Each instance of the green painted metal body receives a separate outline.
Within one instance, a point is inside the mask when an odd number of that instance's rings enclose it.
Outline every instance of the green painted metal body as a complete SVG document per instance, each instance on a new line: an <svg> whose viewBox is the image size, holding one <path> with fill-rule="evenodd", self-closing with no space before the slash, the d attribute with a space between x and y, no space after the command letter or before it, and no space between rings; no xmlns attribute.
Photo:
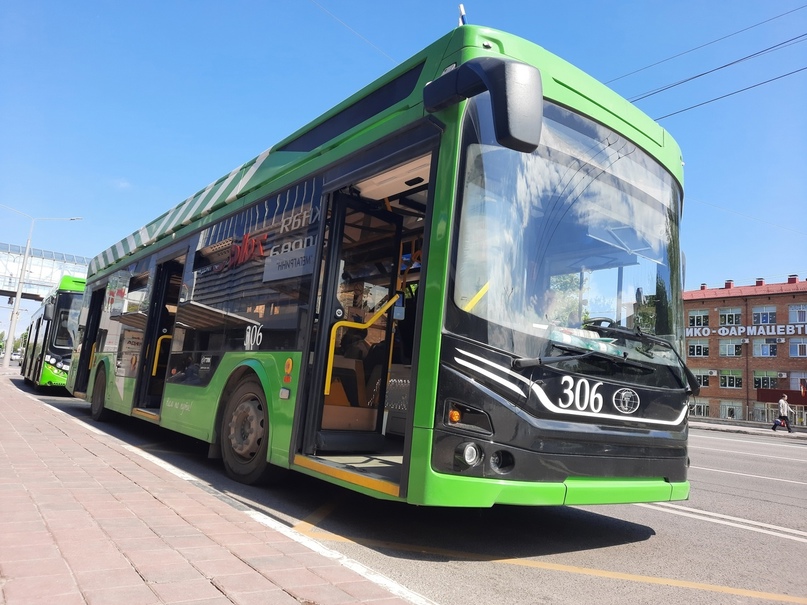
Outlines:
<svg viewBox="0 0 807 605"><path fill-rule="evenodd" d="M53 336L50 320L45 319L45 306L50 305L57 308L60 300L64 295L76 296L84 292L87 279L73 276L62 276L59 282L45 298L42 305L33 315L27 331L28 339L23 356L21 374L34 385L38 387L63 387L67 385L68 371L57 367L46 361L51 352Z"/></svg>
<svg viewBox="0 0 807 605"><path fill-rule="evenodd" d="M39 386L58 387L66 385L67 372L60 370L44 362L38 381L34 382Z"/></svg>
<svg viewBox="0 0 807 605"><path fill-rule="evenodd" d="M537 45L505 33L483 27L461 26L275 146L279 150L405 72L422 63L420 79L409 97L308 152L268 151L246 163L97 256L90 265L90 280L97 280L153 252L162 243L171 243L269 195L326 169L344 158L430 117L423 108L422 88L447 68L477 57L500 55L534 65L541 71L544 97L586 115L625 136L656 158L679 182L683 182L681 154L677 144L664 129L611 90ZM442 129L433 197L433 210L427 278L419 287L425 292L408 476L405 498L397 498L305 469L296 469L374 497L405 500L413 504L448 506L490 506L494 504L546 505L636 502L686 499L689 492L689 482L668 483L663 480L605 479L570 479L562 483L534 483L438 474L430 467L441 343L459 160L460 127L465 107L463 102L434 114ZM159 425L212 443L216 440L223 399L232 377L246 371L258 377L266 393L272 427L269 462L284 467L293 467L296 408L302 405L298 380L303 351L225 353L210 383L203 387L167 384L159 417ZM107 407L126 414L133 413L134 379L115 376L115 356L98 353L90 376L87 400L91 400L95 373L102 365L108 374ZM295 370L290 384L283 384L284 364L291 357ZM290 389L289 399L278 398L281 387Z"/></svg>

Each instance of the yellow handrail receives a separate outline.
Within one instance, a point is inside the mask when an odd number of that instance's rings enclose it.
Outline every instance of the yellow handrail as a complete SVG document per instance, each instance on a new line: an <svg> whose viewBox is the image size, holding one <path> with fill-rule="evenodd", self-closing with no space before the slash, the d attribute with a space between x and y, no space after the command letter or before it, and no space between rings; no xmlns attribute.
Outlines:
<svg viewBox="0 0 807 605"><path fill-rule="evenodd" d="M335 351L336 337L336 331L342 327L352 327L360 329L366 329L377 321L398 299L400 295L396 294L373 316L367 322L362 323L345 320L339 321L333 324L331 329L328 360L325 380L324 395L330 394L330 389Z"/></svg>
<svg viewBox="0 0 807 605"><path fill-rule="evenodd" d="M156 347L154 360L152 372L152 376L156 376L157 372L157 368L159 359L159 355L161 348L162 341L165 339L171 340L171 335L163 335L158 338Z"/></svg>

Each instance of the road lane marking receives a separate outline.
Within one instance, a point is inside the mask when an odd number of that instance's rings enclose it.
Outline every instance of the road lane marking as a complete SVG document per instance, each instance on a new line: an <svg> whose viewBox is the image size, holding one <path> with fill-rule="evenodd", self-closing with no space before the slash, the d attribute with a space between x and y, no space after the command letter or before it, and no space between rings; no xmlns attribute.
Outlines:
<svg viewBox="0 0 807 605"><path fill-rule="evenodd" d="M751 526L751 524L758 525L764 525L742 520L740 523L718 518L710 518L703 514L699 514L676 510L667 510L654 504L634 504L637 506L647 508L654 510L714 523L774 536L783 539L787 539L803 543L807 543L807 537L803 538L795 535L787 535L788 532L804 534L795 530L789 530L785 528L779 528L775 531L758 527Z"/></svg>
<svg viewBox="0 0 807 605"><path fill-rule="evenodd" d="M807 598L661 577L648 576L561 564L521 559L497 559L465 552L459 552L374 540L353 540L317 528L315 523L332 513L333 505L325 505L298 524L302 531L291 528L260 511L252 509L244 512L258 522L357 572L364 577L387 588L392 593L417 605L434 605L433 601L409 590L396 582L321 544L318 540L325 540L363 544L374 544L405 552L416 552L436 554L468 560L480 560L532 568L641 583L674 587L733 595L779 602L807 605ZM795 536L782 536L774 532L707 517L720 515L699 510L700 515L649 505L638 504L656 510L734 526L806 542ZM200 479L134 446L124 445L126 449L146 459L186 481L202 482ZM91 425L74 418L75 422L92 432L110 436ZM754 477L746 474L699 467L690 468ZM766 526L760 523L743 520L744 523ZM794 483L803 483L787 480L779 480ZM783 530L803 534L795 530ZM676 505L666 505L670 508Z"/></svg>
<svg viewBox="0 0 807 605"><path fill-rule="evenodd" d="M411 552L441 556L451 559L486 562L524 567L549 571L557 571L579 575L688 589L700 591L726 594L770 601L807 605L807 598L795 597L789 595L752 590L662 577L650 576L540 561L529 559L499 558L462 551L456 551L432 547L368 539L351 539L322 530L308 532L312 539L316 535L316 539L350 543L373 548L381 548L401 552Z"/></svg>
<svg viewBox="0 0 807 605"><path fill-rule="evenodd" d="M310 514L305 518L300 520L292 526L293 529L305 535L313 536L318 533L325 531L317 527L319 523L330 515L342 502L342 498L336 498L320 507Z"/></svg>
<svg viewBox="0 0 807 605"><path fill-rule="evenodd" d="M244 513L260 523L337 562L385 588L394 594L416 605L436 605L433 601L374 571L336 551L325 546L321 541L343 542L392 549L404 552L416 552L441 555L458 559L488 561L496 563L620 580L741 596L778 602L807 605L807 599L786 595L659 577L641 575L538 561L514 559L497 559L477 554L383 541L352 539L322 530L312 523L327 517L332 511L332 506L327 504L308 516L306 520L299 523L300 529L291 528L260 511L251 509ZM133 452L146 458L178 476L187 476L194 480L199 480L166 462L132 446L126 446ZM711 521L730 525L734 524L716 519ZM663 511L684 514L681 512L656 508ZM806 542L794 536L783 536ZM777 534L759 529L764 533Z"/></svg>
<svg viewBox="0 0 807 605"><path fill-rule="evenodd" d="M690 439L698 439L722 441L727 441L733 443L742 443L756 445L774 446L786 448L797 448L804 452L805 445L797 441L791 442L786 442L782 440L773 441L767 439L768 435L760 435L764 440L731 439L724 437L714 437L712 436L699 434L695 435L690 434Z"/></svg>
<svg viewBox="0 0 807 605"><path fill-rule="evenodd" d="M720 513L698 509L686 506L678 505L666 502L659 502L654 504L661 507L682 510L690 512L694 512L703 515L715 517L743 523L776 530L782 532L792 533L796 535L807 537L807 532L784 527L731 516Z"/></svg>
<svg viewBox="0 0 807 605"><path fill-rule="evenodd" d="M632 574L560 564L517 559L508 559L497 561L519 566L591 576L649 584L691 589L700 591L713 592L771 601L790 603L807 604L807 598L731 587L676 579Z"/></svg>
<svg viewBox="0 0 807 605"><path fill-rule="evenodd" d="M711 448L700 446L694 446L690 444L689 447L690 450L694 449L741 455L756 457L761 457L769 459L772 458L770 454L751 453L742 451L718 449L719 448ZM797 459L776 456L776 461L791 461L803 463L807 461L807 460L796 458Z"/></svg>
<svg viewBox="0 0 807 605"><path fill-rule="evenodd" d="M798 481L757 475L717 469L708 468L706 467L690 466L689 469L703 470L713 472L736 475L752 478L763 479L774 481L789 483L800 485L807 485L807 482Z"/></svg>
<svg viewBox="0 0 807 605"><path fill-rule="evenodd" d="M251 509L245 512L249 517L265 526L286 536L293 540L357 573L363 577L381 586L393 594L416 605L436 605L435 602L413 591L354 560L347 557L341 553L325 546L319 541L285 525L260 511Z"/></svg>
<svg viewBox="0 0 807 605"><path fill-rule="evenodd" d="M179 478L188 481L200 481L197 477L184 471L168 462L165 461L141 449L137 446L123 444L123 448L149 461Z"/></svg>
<svg viewBox="0 0 807 605"><path fill-rule="evenodd" d="M317 540L303 532L294 529L239 499L233 498L235 502L246 505L249 509L242 511L248 516L259 523L295 541L320 554L357 573L366 579L380 586L396 596L415 605L436 605L435 602L409 589L389 578L334 550L327 547ZM180 469L175 466L132 445L122 444L125 449L153 463L181 479L203 486L215 492L226 496L227 494L211 486L197 477ZM327 515L327 506L320 509L320 514L314 513L313 518L321 518ZM314 526L307 524L310 528Z"/></svg>

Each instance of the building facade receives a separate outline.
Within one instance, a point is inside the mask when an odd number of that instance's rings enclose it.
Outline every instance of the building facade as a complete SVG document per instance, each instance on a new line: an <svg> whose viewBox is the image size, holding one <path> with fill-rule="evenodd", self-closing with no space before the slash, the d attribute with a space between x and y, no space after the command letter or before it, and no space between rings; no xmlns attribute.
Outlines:
<svg viewBox="0 0 807 605"><path fill-rule="evenodd" d="M757 279L755 285L737 286L729 279L721 288L708 288L703 283L699 289L683 293L686 325L685 352L687 364L696 376L702 388L692 403L690 415L718 418L771 422L778 414L778 400L787 393L789 403L796 411L796 424L804 425L807 406L807 280L800 282L797 275L791 275L785 283L766 284L763 279Z"/></svg>

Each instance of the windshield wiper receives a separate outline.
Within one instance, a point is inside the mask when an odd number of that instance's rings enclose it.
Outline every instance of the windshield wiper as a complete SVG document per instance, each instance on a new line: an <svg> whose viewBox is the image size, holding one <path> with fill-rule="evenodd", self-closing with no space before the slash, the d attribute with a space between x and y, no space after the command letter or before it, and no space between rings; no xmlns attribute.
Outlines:
<svg viewBox="0 0 807 605"><path fill-rule="evenodd" d="M642 332L639 328L631 329L616 325L605 325L598 323L584 323L582 328L591 330L605 336L625 337L634 339L645 344L657 344L674 351L673 345L668 341L659 337L646 333Z"/></svg>
<svg viewBox="0 0 807 605"><path fill-rule="evenodd" d="M681 365L687 378L687 382L690 390L693 395L698 395L700 387L695 376L681 357L671 342L656 336L642 332L637 325L634 330L613 324L609 325L603 325L602 323L590 322L583 325L583 329L589 329L605 336L625 337L633 339L648 345L652 345L657 344L672 351ZM636 349L652 358L652 354L649 349L644 350Z"/></svg>
<svg viewBox="0 0 807 605"><path fill-rule="evenodd" d="M603 352L597 351L587 350L567 345L563 345L553 342L552 346L564 351L568 351L568 354L559 356L550 356L531 358L517 358L512 360L512 369L521 369L557 363L564 361L577 360L590 357L610 362L618 365L635 367L654 372L654 368L643 363L627 359L627 352L620 357L616 357Z"/></svg>

